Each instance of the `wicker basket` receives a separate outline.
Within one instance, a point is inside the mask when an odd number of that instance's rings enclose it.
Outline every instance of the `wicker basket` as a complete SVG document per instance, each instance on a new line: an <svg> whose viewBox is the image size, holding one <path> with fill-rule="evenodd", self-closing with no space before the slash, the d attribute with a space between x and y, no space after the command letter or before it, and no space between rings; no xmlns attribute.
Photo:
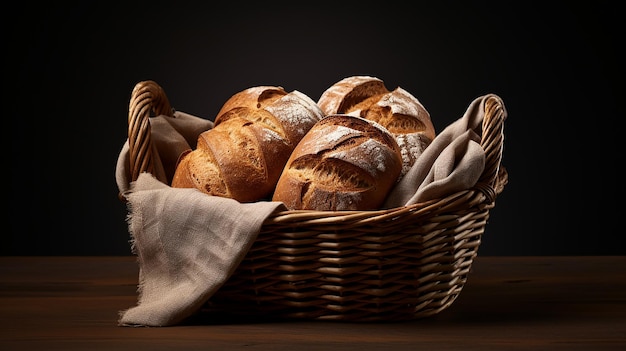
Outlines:
<svg viewBox="0 0 626 351"><path fill-rule="evenodd" d="M481 142L486 154L486 167L475 187L436 200L398 208L372 211L278 211L266 220L257 239L235 272L209 301L202 310L248 316L261 315L292 319L359 321L400 321L432 316L448 308L459 295L467 280L492 208L508 180L507 172L501 165L503 146L504 107L498 98L489 98L485 103ZM131 177L134 181L141 172L151 172L153 166L149 116L173 114L170 104L162 88L152 81L140 82L133 90L129 110L129 140Z"/></svg>

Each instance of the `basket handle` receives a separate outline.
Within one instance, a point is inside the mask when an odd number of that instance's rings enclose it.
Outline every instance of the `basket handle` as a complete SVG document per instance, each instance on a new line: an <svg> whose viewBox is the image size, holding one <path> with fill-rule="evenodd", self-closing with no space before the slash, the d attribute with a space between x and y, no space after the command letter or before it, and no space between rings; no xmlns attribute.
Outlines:
<svg viewBox="0 0 626 351"><path fill-rule="evenodd" d="M486 156L485 168L478 182L479 183L488 184L495 193L490 195L494 201L496 196L501 192L508 181L508 174L505 168L501 164L504 145L504 122L507 116L503 101L497 96L492 94L487 96L484 102L484 115L483 119L481 145L485 152Z"/></svg>
<svg viewBox="0 0 626 351"><path fill-rule="evenodd" d="M151 136L150 117L162 115L173 116L173 110L167 97L163 89L155 82L151 80L146 80L136 84L132 92L129 105L128 122L128 134L131 181L135 181L142 172L154 173L154 157Z"/></svg>

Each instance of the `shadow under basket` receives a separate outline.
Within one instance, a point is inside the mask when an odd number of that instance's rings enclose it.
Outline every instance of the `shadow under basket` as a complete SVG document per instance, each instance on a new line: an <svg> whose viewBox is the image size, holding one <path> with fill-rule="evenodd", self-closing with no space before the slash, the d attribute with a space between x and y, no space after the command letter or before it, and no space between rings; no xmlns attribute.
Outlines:
<svg viewBox="0 0 626 351"><path fill-rule="evenodd" d="M451 194L444 198L393 209L369 211L277 211L266 219L256 240L234 273L203 307L201 312L247 317L267 317L284 319L327 320L358 322L410 320L432 316L448 308L458 297L466 283L492 208L508 180L508 174L501 164L506 114L500 98L490 97L485 100L481 144L486 154L485 168L477 184L470 189ZM133 91L129 112L129 140L133 180L142 172L152 169L149 115L167 114L172 111L163 90L153 81L138 83Z"/></svg>

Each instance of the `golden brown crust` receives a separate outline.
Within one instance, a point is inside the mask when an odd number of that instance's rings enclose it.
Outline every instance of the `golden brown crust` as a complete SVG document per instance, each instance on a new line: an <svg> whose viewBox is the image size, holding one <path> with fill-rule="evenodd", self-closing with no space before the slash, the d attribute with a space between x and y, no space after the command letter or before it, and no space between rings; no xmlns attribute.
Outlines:
<svg viewBox="0 0 626 351"><path fill-rule="evenodd" d="M367 100L371 100L375 97L388 93L383 81L375 77L365 76L352 76L343 79L337 82L324 91L318 100L318 104L325 115L338 114L347 114L356 109L360 109L358 106Z"/></svg>
<svg viewBox="0 0 626 351"><path fill-rule="evenodd" d="M260 86L247 89L232 96L224 105L216 117L213 129L206 131L199 136L197 148L181 158L172 182L172 187L194 187L208 194L236 199L241 202L253 202L271 196L283 168L293 149L304 135L322 116L322 112L312 99L297 91L287 93L282 87Z"/></svg>
<svg viewBox="0 0 626 351"><path fill-rule="evenodd" d="M272 200L281 201L290 209L327 210L372 210L380 207L401 171L402 165L400 150L394 138L386 129L374 122L358 117L341 114L327 116L311 128L293 151L278 182Z"/></svg>
<svg viewBox="0 0 626 351"><path fill-rule="evenodd" d="M376 122L386 128L396 137L403 154L403 165L402 176L406 173L425 149L435 137L436 133L429 113L417 98L402 88L398 87L392 91L387 90L382 80L376 77L364 76L351 76L343 79L329 87L321 96L317 103L325 114L341 113L362 117Z"/></svg>

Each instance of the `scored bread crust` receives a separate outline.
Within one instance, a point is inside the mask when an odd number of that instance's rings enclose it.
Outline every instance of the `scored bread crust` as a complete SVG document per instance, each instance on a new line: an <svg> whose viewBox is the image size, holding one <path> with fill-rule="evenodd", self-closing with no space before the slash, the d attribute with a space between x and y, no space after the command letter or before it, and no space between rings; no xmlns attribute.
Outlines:
<svg viewBox="0 0 626 351"><path fill-rule="evenodd" d="M335 83L324 91L318 100L318 104L325 115L338 114L347 114L356 109L361 109L354 107L368 100L371 100L378 96L388 93L384 83L381 79L369 76L352 76L343 79Z"/></svg>
<svg viewBox="0 0 626 351"><path fill-rule="evenodd" d="M239 92L226 101L216 117L213 128L199 135L196 149L180 156L171 187L196 188L207 194L231 198L243 202L254 202L271 196L283 168L293 149L313 125L323 117L321 110L309 97L298 91L286 92L282 87L268 86L257 86Z"/></svg>
<svg viewBox="0 0 626 351"><path fill-rule="evenodd" d="M369 76L353 76L342 79L324 91L318 100L318 104L325 115L336 114L347 114L362 117L376 122L389 130L394 136L402 151L403 166L400 178L406 173L436 136L436 132L429 113L418 99L403 88L398 87L392 91L388 90L381 79Z"/></svg>
<svg viewBox="0 0 626 351"><path fill-rule="evenodd" d="M325 117L310 129L293 151L276 186L272 201L282 201L289 210L369 210L378 209L382 204L401 171L402 163L399 147L393 136L384 128L375 122L360 117L340 114Z"/></svg>

